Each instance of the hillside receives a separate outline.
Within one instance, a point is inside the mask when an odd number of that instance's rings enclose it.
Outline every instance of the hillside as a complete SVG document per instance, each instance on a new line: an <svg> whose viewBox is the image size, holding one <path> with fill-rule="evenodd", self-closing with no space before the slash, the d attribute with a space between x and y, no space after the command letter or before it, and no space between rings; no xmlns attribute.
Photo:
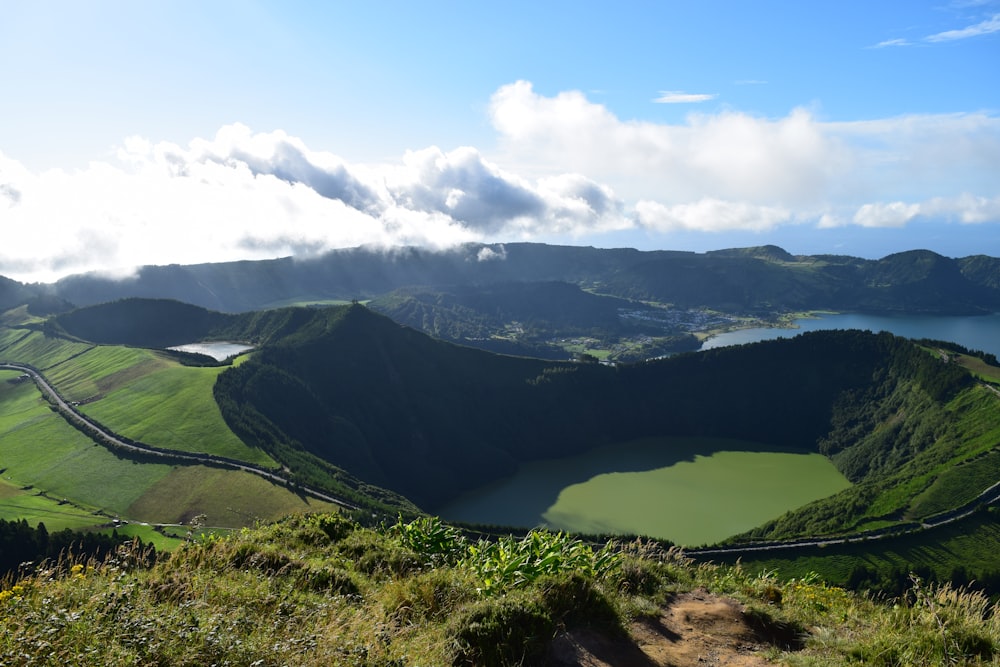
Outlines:
<svg viewBox="0 0 1000 667"><path fill-rule="evenodd" d="M359 305L328 308L289 308L230 316L171 301L128 299L56 316L41 328L107 343L150 346L212 338L252 341L257 351L237 365L208 375L221 419L240 440L239 456L269 457L290 469L299 482L325 489L357 502L404 506L401 496L431 512L464 492L511 474L527 461L570 456L595 448L645 438L735 439L765 451L818 452L830 458L854 486L759 528L743 539L769 539L842 532L916 520L967 502L992 481L988 471L956 494L956 470L979 470L977 466L955 464L986 455L999 428L994 394L976 385L960 364L943 362L941 354L887 334L820 332L733 348L723 348L632 365L558 362L493 354L431 338ZM83 343L49 338L12 331L9 354L40 354L61 368L53 375L80 383L80 374L105 357ZM97 419L110 419L132 437L162 442L160 434L183 432L149 415L141 418L120 401L86 406ZM179 388L165 394L147 381L140 393L127 394L180 415ZM95 390L92 383L64 385L72 398L89 401ZM118 365L135 355L106 357ZM172 448L198 447L182 438ZM499 291L498 301L521 290ZM143 374L159 367L146 359ZM121 367L123 380L138 372ZM205 413L204 428L217 419Z"/></svg>
<svg viewBox="0 0 1000 667"><path fill-rule="evenodd" d="M478 540L429 518L368 529L334 514L294 518L224 537L198 536L156 563L140 546L126 546L104 563L72 561L50 564L0 587L0 653L8 665L204 664L389 665L639 665L648 666L716 664L762 667L773 662L823 666L854 663L870 665L991 664L1000 653L1000 628L985 596L915 581L902 599L889 604L833 588L812 577L787 580L730 566L694 565L679 552L641 541L593 546L561 534L534 532L521 539Z"/></svg>
<svg viewBox="0 0 1000 667"><path fill-rule="evenodd" d="M359 306L314 311L308 324L220 376L214 392L228 423L244 440L281 460L296 451L332 464L369 483L397 491L429 511L463 492L510 474L522 461L566 456L601 445L654 436L705 436L746 440L793 451L818 451L830 457L855 486L832 499L806 523L782 522L781 536L841 531L902 512L954 461L990 450L989 434L995 427L993 395L973 386L968 372L892 335L855 332L815 332L787 339L679 356L653 362L615 367L499 356L434 340Z"/></svg>
<svg viewBox="0 0 1000 667"><path fill-rule="evenodd" d="M374 299L367 305L399 323L415 328L438 338L494 352L563 360L573 357L569 351L575 339L584 339L596 346L615 349L608 359L616 361L634 361L698 348L700 342L671 311L641 302L591 293L571 283L548 281L502 283L474 286L462 285L449 288L410 287L398 289Z"/></svg>
<svg viewBox="0 0 1000 667"><path fill-rule="evenodd" d="M240 312L296 302L367 299L414 285L441 289L514 283L566 282L619 298L650 300L665 304L752 313L812 309L953 314L996 312L1000 307L1000 260L983 255L953 260L922 249L895 254L875 261L839 255L795 256L773 246L698 253L673 251L645 251L517 243L498 245L469 244L441 252L411 248L388 251L363 248L336 250L317 258L140 267L132 278L112 279L93 274L66 277L53 285L21 285L10 281L0 286L0 304L16 305L32 295L49 294L82 307L127 297L170 298L224 312Z"/></svg>

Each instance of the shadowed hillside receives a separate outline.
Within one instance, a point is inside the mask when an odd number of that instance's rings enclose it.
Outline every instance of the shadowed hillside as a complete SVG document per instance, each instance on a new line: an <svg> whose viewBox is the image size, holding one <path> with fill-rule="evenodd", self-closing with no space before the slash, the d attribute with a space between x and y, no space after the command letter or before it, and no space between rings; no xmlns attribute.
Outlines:
<svg viewBox="0 0 1000 667"><path fill-rule="evenodd" d="M365 248L337 250L316 258L141 267L133 277L116 280L92 274L67 277L50 286L0 286L0 304L5 291L50 292L81 307L128 297L171 298L225 312L248 311L296 301L369 298L410 286L446 287L557 281L598 288L602 293L623 298L646 299L688 307L703 307L742 312L765 312L811 309L890 311L948 314L973 314L1000 311L1000 260L983 255L955 260L922 250L900 253L876 261L838 255L794 256L775 246L726 250L704 253L593 248L516 243L499 245L470 244L439 252L412 248L384 251Z"/></svg>
<svg viewBox="0 0 1000 667"><path fill-rule="evenodd" d="M466 490L511 473L520 461L565 456L597 446L648 436L707 436L742 439L793 450L826 452L865 493L873 492L868 482L878 481L939 441L951 418L937 407L968 386L972 379L962 368L943 362L909 342L884 333L814 332L798 337L686 355L653 362L615 367L499 356L434 340L358 306L311 312L311 319L294 333L260 350L251 360L221 375L214 391L229 425L250 444L261 447L279 459L299 451L333 464L370 483L396 490L428 510Z"/></svg>

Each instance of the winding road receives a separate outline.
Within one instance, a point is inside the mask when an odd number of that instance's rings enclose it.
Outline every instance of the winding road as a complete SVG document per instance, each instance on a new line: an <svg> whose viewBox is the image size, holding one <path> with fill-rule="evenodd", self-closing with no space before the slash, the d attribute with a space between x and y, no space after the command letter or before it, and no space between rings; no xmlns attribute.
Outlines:
<svg viewBox="0 0 1000 667"><path fill-rule="evenodd" d="M69 422L84 431L90 437L102 445L184 463L208 465L242 471L257 475L272 482L284 485L297 492L356 511L359 507L333 495L295 483L272 470L235 460L204 453L193 453L176 450L164 449L129 440L125 440L107 429L101 424L81 413L58 393L37 369L24 364L5 362L0 364L0 369L13 370L30 376L40 391L57 409L60 414Z"/></svg>

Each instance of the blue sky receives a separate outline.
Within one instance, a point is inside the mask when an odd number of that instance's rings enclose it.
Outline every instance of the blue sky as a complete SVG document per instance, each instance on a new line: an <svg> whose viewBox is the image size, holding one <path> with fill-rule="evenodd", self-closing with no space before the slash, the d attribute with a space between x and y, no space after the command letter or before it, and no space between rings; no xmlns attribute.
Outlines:
<svg viewBox="0 0 1000 667"><path fill-rule="evenodd" d="M874 257L918 247L949 255L1000 254L1000 0L845 2L303 2L0 2L0 58L6 65L0 86L0 276L43 281L86 269L125 273L139 263L183 263L310 254L360 244L445 246L466 241L522 241L697 250L775 243L797 254L832 253Z"/></svg>

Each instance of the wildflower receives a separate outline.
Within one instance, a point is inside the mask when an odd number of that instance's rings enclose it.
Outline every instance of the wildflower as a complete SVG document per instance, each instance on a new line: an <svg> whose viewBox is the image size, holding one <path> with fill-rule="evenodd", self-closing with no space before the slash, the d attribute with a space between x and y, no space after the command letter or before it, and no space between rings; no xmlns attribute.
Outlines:
<svg viewBox="0 0 1000 667"><path fill-rule="evenodd" d="M14 585L11 589L0 591L0 603L3 603L12 598L15 603L21 600L25 589L23 585Z"/></svg>

